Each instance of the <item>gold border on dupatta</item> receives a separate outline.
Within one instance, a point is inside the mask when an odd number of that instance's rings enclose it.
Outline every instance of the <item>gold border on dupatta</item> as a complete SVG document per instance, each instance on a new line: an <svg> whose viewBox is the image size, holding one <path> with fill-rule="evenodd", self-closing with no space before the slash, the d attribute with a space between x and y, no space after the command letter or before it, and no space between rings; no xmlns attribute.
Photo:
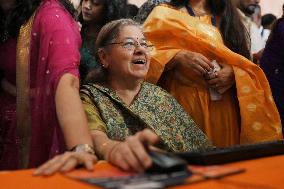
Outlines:
<svg viewBox="0 0 284 189"><path fill-rule="evenodd" d="M16 112L17 114L17 130L19 138L19 150L18 148L19 156L19 168L27 168L29 163L30 146L31 136L31 117L29 91L30 93L30 52L31 38L31 34L35 12L28 21L28 22L21 26L17 42L16 65L16 74L17 96L16 100L17 104Z"/></svg>

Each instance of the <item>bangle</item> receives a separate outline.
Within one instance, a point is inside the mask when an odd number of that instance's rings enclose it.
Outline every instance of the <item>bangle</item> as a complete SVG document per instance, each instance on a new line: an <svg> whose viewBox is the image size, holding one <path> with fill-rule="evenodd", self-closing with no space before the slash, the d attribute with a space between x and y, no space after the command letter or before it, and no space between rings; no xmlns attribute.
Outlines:
<svg viewBox="0 0 284 189"><path fill-rule="evenodd" d="M108 141L103 143L100 148L103 149L111 142L110 140Z"/></svg>
<svg viewBox="0 0 284 189"><path fill-rule="evenodd" d="M75 146L69 151L78 152L86 152L90 154L95 155L95 152L93 146L92 146L88 144L80 144Z"/></svg>
<svg viewBox="0 0 284 189"><path fill-rule="evenodd" d="M97 147L98 151L97 150L98 154L99 158L101 159L105 159L104 155L103 155L106 148L109 144L109 143L113 141L108 140L110 141L105 142L99 146L98 145L98 149Z"/></svg>

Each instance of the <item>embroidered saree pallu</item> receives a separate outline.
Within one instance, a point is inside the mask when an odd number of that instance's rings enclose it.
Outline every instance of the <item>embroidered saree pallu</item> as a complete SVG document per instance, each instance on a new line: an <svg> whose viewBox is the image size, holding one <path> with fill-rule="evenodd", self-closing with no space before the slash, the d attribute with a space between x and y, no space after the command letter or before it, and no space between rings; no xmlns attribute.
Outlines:
<svg viewBox="0 0 284 189"><path fill-rule="evenodd" d="M150 83L144 82L140 91L130 106L127 106L117 95L113 90L98 84L93 84L83 85L81 92L81 97L87 114L90 130L99 130L105 132L110 139L115 140L122 141L126 139L126 137L133 135L139 131L148 128L152 130L160 137L163 142L160 147L166 150L176 152L193 151L210 148L211 144L205 135L196 125L191 118L176 101L173 97L160 88ZM94 115L99 115L99 118L95 118Z"/></svg>

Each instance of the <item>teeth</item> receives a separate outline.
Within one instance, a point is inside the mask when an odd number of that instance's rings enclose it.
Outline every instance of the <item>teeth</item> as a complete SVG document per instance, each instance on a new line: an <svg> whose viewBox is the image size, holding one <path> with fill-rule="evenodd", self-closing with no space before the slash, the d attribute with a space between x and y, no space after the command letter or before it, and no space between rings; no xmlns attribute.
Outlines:
<svg viewBox="0 0 284 189"><path fill-rule="evenodd" d="M146 62L146 61L142 59L137 59L139 60L134 60L133 63L136 64L145 64Z"/></svg>

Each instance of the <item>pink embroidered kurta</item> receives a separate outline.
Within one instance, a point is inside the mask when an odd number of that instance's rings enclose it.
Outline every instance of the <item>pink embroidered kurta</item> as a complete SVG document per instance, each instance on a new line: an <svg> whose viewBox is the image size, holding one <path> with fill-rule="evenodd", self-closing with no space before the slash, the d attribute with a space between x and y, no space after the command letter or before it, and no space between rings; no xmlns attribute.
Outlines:
<svg viewBox="0 0 284 189"><path fill-rule="evenodd" d="M36 167L55 155L63 152L65 149L64 139L59 126L55 106L55 95L58 83L60 79L65 73L69 73L79 77L78 69L80 58L79 50L81 43L80 33L78 25L71 16L57 0L44 0L37 10L33 23L31 35L29 80L30 86L29 90L31 123L31 135L29 161L29 167ZM13 149L13 154L10 149L14 144L4 143L2 159L0 161L0 169L14 169L19 167L11 166L12 162L10 161L18 149ZM11 125L5 125L5 128L16 134L16 125L12 120ZM0 67L3 72L7 72L7 62ZM1 103L1 117L9 112L4 112ZM9 135L3 135L4 141L8 140ZM17 159L13 157L13 164L17 164ZM2 57L7 58L7 55L1 55L0 59L3 60ZM15 65L15 59L9 63ZM15 56L15 52L8 57ZM20 143L16 147L21 148ZM16 104L16 99L14 98L14 104ZM3 127L1 121L1 128ZM13 137L16 137L14 133Z"/></svg>

